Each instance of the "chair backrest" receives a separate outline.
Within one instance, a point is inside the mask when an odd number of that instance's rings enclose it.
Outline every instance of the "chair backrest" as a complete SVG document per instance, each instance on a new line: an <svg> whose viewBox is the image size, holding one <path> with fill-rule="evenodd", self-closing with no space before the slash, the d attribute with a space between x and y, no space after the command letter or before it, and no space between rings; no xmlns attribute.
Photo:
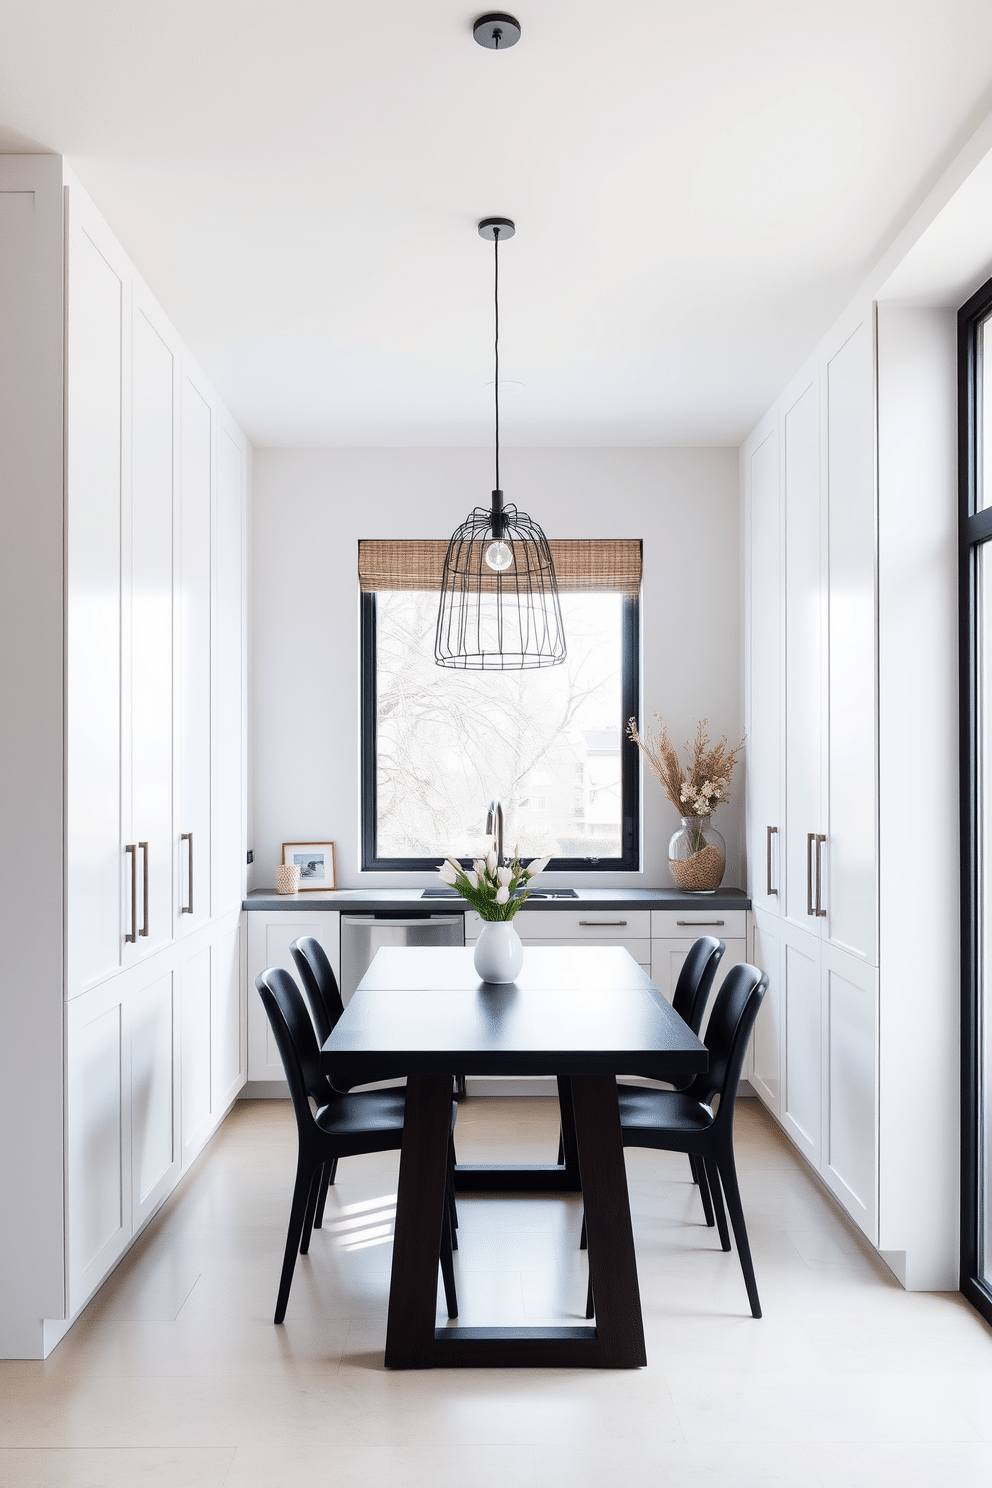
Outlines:
<svg viewBox="0 0 992 1488"><path fill-rule="evenodd" d="M320 1106L326 1105L337 1096L320 1068L319 1049L313 1025L301 992L292 974L283 968L273 967L265 970L256 979L256 987L261 996L280 1051L294 1104L298 1098L293 1092L293 1074L290 1066L295 1066L304 1102L310 1097ZM288 1057L285 1043L288 1038L292 1058Z"/></svg>
<svg viewBox="0 0 992 1488"><path fill-rule="evenodd" d="M311 1008L318 1041L322 1045L329 1036L344 1010L336 977L327 955L319 941L315 937L307 936L296 940L289 946Z"/></svg>
<svg viewBox="0 0 992 1488"><path fill-rule="evenodd" d="M691 948L681 969L673 996L673 1008L693 1032L698 1035L716 972L725 950L725 943L716 937L704 936L696 940Z"/></svg>
<svg viewBox="0 0 992 1488"><path fill-rule="evenodd" d="M269 968L256 977L256 984L279 1050L302 1139L313 1123L313 1115L308 1097L308 1086L304 1068L304 1059L309 1063L309 1050L305 1048L303 1056L297 1046L293 1030L298 1024L298 1013L292 1007L294 992L300 1003L298 1011L302 1013L309 1030L310 1040L314 1039L313 1030L300 994L291 975L282 968ZM319 1100L318 1104L325 1105L327 1100ZM304 1030L303 1041L306 1046L306 1034ZM286 1008L291 1010L288 1018Z"/></svg>
<svg viewBox="0 0 992 1488"><path fill-rule="evenodd" d="M749 963L741 963L730 969L716 997L704 1040L709 1056L708 1072L696 1076L686 1093L708 1104L719 1093L720 1103L717 1121L724 1115L731 1120L747 1046L768 982L767 974Z"/></svg>

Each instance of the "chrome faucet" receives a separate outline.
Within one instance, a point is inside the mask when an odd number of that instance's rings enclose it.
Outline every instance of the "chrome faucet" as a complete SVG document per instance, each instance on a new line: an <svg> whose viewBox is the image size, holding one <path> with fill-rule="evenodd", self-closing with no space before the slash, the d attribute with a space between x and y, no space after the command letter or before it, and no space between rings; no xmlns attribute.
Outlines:
<svg viewBox="0 0 992 1488"><path fill-rule="evenodd" d="M490 803L487 816L486 831L490 837L495 837L498 866L503 866L503 843L504 821L501 803L495 797Z"/></svg>

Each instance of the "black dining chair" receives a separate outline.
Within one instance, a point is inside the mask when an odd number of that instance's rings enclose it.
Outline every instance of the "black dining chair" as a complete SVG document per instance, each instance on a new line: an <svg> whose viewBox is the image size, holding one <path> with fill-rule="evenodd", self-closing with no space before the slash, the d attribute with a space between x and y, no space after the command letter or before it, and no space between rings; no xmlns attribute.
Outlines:
<svg viewBox="0 0 992 1488"><path fill-rule="evenodd" d="M329 959L322 945L314 936L299 937L291 943L290 950L310 1007L318 1041L321 1046L330 1035L344 1010L337 979Z"/></svg>
<svg viewBox="0 0 992 1488"><path fill-rule="evenodd" d="M672 999L672 1007L694 1034L698 1035L717 969L725 951L725 942L711 936L702 936L693 943L680 969ZM699 1184L702 1176L701 1193L705 1212L709 1213L709 1198L705 1188L705 1177L694 1157L690 1153L689 1160L693 1182ZM670 1082L667 1072L659 1070L658 1075L648 1077ZM558 1163L563 1163L563 1141L560 1136ZM584 1223L579 1247L585 1250L586 1240ZM687 1081L682 1086L674 1085L674 1089L684 1089L691 1081Z"/></svg>
<svg viewBox="0 0 992 1488"><path fill-rule="evenodd" d="M725 943L716 937L704 936L697 939L690 949L680 970L672 1000L672 1006L694 1034L698 1036L716 973L725 951ZM709 1216L707 1223L712 1224L710 1199L702 1166L693 1154L688 1154L692 1181L699 1186L705 1214ZM691 1079L680 1085L667 1080L674 1090L687 1089ZM666 1080L666 1075L660 1071L657 1079Z"/></svg>
<svg viewBox="0 0 992 1488"><path fill-rule="evenodd" d="M311 1009L313 1022L319 1045L324 1044L343 1013L344 1007L335 973L323 946L314 936L299 937L291 943L290 950ZM455 1151L452 1137L449 1155L448 1176L446 1188L446 1207L452 1248L457 1249L457 1230L458 1224L454 1185ZM315 1213L314 1227L320 1229L322 1225L328 1187L336 1181L336 1160L326 1164L321 1177ZM373 1073L365 1083L374 1084L378 1077Z"/></svg>
<svg viewBox="0 0 992 1488"><path fill-rule="evenodd" d="M757 967L744 963L732 967L717 995L704 1038L709 1057L709 1068L682 1091L620 1086L618 1099L623 1146L684 1152L697 1158L705 1170L723 1250L731 1249L723 1196L726 1200L753 1317L760 1318L761 1312L737 1178L733 1144L733 1124L737 1094L747 1047L768 983L768 976ZM714 1112L715 1097L720 1099Z"/></svg>
<svg viewBox="0 0 992 1488"><path fill-rule="evenodd" d="M307 1254L326 1167L343 1157L397 1149L401 1146L405 1112L405 1090L392 1090L343 1094L334 1090L320 1068L319 1050L313 1025L294 977L283 968L269 968L258 976L255 982L280 1052L296 1116L299 1141L297 1171L274 1321L278 1324L284 1322L297 1254ZM458 1316L449 1222L442 1225L440 1262L449 1319ZM452 1101L452 1124L458 1109Z"/></svg>

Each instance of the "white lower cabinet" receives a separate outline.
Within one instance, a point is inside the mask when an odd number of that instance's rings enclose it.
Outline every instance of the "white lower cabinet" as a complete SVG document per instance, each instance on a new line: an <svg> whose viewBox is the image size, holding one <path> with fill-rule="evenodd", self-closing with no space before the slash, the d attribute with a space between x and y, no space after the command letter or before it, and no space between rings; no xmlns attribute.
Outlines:
<svg viewBox="0 0 992 1488"><path fill-rule="evenodd" d="M715 992L732 966L748 961L748 916L745 910L723 911L664 911L651 911L651 976L655 984L668 1000L672 1001L680 972L691 947L700 936L709 935L724 941L726 948L717 972L701 1030L704 1035Z"/></svg>
<svg viewBox="0 0 992 1488"><path fill-rule="evenodd" d="M244 1081L245 1047L240 979L241 932L237 919L229 917L66 1003L66 1116L67 1150L66 1204L69 1316L76 1314L175 1185L181 1173L216 1129Z"/></svg>
<svg viewBox="0 0 992 1488"><path fill-rule="evenodd" d="M181 1170L179 1112L180 1108L178 974L173 968L142 985L132 988L129 997L128 1021L130 1026L131 1231L136 1233L172 1189Z"/></svg>
<svg viewBox="0 0 992 1488"><path fill-rule="evenodd" d="M769 974L769 988L754 1032L751 1082L756 1094L781 1123L788 1135L869 1239L878 1243L878 974L874 966L758 910L754 915L754 962Z"/></svg>
<svg viewBox="0 0 992 1488"><path fill-rule="evenodd" d="M782 994L782 964L783 948L780 922L777 917L752 909L752 947L750 961L768 974L769 984L756 1021L752 1039L749 1081L755 1092L772 1113L781 1120L782 1100L782 1061L781 1057L783 1005Z"/></svg>
<svg viewBox="0 0 992 1488"><path fill-rule="evenodd" d="M867 1236L877 1245L878 1221L878 973L859 958L825 945L821 981L823 1029L822 1075L824 1108L821 1176Z"/></svg>
<svg viewBox="0 0 992 1488"><path fill-rule="evenodd" d="M242 930L240 923L208 944L183 957L181 964L182 1107L181 1116L183 1171L192 1162L245 1081L245 1020L240 990Z"/></svg>
<svg viewBox="0 0 992 1488"><path fill-rule="evenodd" d="M131 1238L130 1039L123 978L117 977L66 1004L66 1074L68 1301L70 1315L74 1315L124 1251Z"/></svg>
<svg viewBox="0 0 992 1488"><path fill-rule="evenodd" d="M248 1079L252 1082L286 1082L283 1066L263 1005L255 987L255 979L265 969L275 966L283 967L298 978L289 947L294 940L304 936L313 936L321 943L338 978L340 976L340 912L319 909L309 912L302 906L285 911L252 910L246 917L248 924L247 941Z"/></svg>
<svg viewBox="0 0 992 1488"><path fill-rule="evenodd" d="M814 1167L819 1168L821 1140L821 1044L820 941L785 925L782 983L783 1019L782 1031L784 1044L782 1122L798 1148Z"/></svg>

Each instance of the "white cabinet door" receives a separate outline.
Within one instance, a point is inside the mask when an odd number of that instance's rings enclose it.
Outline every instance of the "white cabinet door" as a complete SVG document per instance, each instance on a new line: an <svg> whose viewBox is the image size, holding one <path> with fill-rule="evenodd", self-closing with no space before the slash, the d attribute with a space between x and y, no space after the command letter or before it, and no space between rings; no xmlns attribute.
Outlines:
<svg viewBox="0 0 992 1488"><path fill-rule="evenodd" d="M212 1128L211 1072L212 1058L212 1026L211 947L205 946L194 954L183 956L180 967L181 1042L181 1102L182 1164L184 1170L201 1149Z"/></svg>
<svg viewBox="0 0 992 1488"><path fill-rule="evenodd" d="M819 1167L821 1143L821 1035L820 942L813 936L785 929L782 961L783 1057L783 1085L781 1120L799 1149L815 1167Z"/></svg>
<svg viewBox="0 0 992 1488"><path fill-rule="evenodd" d="M824 933L832 944L877 965L876 902L876 656L874 418L874 340L871 320L866 318L826 363L828 535L828 702L825 747L826 794L829 812L822 849Z"/></svg>
<svg viewBox="0 0 992 1488"><path fill-rule="evenodd" d="M215 917L240 909L245 887L244 684L245 655L243 582L245 499L245 453L225 427L217 428L216 480L213 571L214 593L214 736L212 866L212 911Z"/></svg>
<svg viewBox="0 0 992 1488"><path fill-rule="evenodd" d="M778 914L780 910L783 826L782 811L782 574L778 423L747 458L748 546L747 720L746 793L748 887L753 906Z"/></svg>
<svg viewBox="0 0 992 1488"><path fill-rule="evenodd" d="M179 1022L175 971L169 970L142 985L132 985L128 997L130 1032L130 1066L132 1231L136 1231L159 1205L175 1183L181 1168L179 1109Z"/></svg>
<svg viewBox="0 0 992 1488"><path fill-rule="evenodd" d="M810 834L823 834L821 791L822 584L821 580L819 394L816 380L810 382L784 416L784 443L786 550L785 580L786 718L786 818L784 912L789 922L819 936L819 920L809 914L809 880Z"/></svg>
<svg viewBox="0 0 992 1488"><path fill-rule="evenodd" d="M181 1022L182 1164L185 1171L217 1127L244 1082L244 1036L241 993L241 934L239 924L216 933L206 945L201 935L199 948L182 956L180 971Z"/></svg>
<svg viewBox="0 0 992 1488"><path fill-rule="evenodd" d="M289 947L295 939L311 935L321 943L335 971L340 978L339 951L339 913L335 911L294 911L252 911L248 913L248 1078L252 1081L283 1081L285 1077L281 1058L255 985L257 974L270 967L280 966L290 971L298 981L296 970Z"/></svg>
<svg viewBox="0 0 992 1488"><path fill-rule="evenodd" d="M780 920L756 909L753 924L753 963L768 975L769 984L756 1021L752 1042L752 1058L749 1081L758 1096L779 1120L782 1114L782 968L783 946Z"/></svg>
<svg viewBox="0 0 992 1488"><path fill-rule="evenodd" d="M71 197L67 228L66 354L66 730L67 994L72 998L119 968L122 954L121 719L121 551L125 290L117 248Z"/></svg>
<svg viewBox="0 0 992 1488"><path fill-rule="evenodd" d="M180 753L176 904L178 934L188 934L209 921L211 910L211 631L212 409L198 386L184 373L181 384L179 564L177 582Z"/></svg>
<svg viewBox="0 0 992 1488"><path fill-rule="evenodd" d="M672 938L652 941L651 976L653 981L670 1003L673 999L676 984L686 958L695 940L694 936L680 939ZM730 968L747 960L747 939L731 939L725 940L726 949L719 965L701 1027L701 1036L705 1035L705 1030L716 993Z"/></svg>
<svg viewBox="0 0 992 1488"><path fill-rule="evenodd" d="M74 1315L125 1249L131 1237L130 1101L129 1097L130 1057L127 1017L119 976L68 1002L66 1016L66 1167L69 1309Z"/></svg>
<svg viewBox="0 0 992 1488"><path fill-rule="evenodd" d="M821 1170L824 1180L871 1241L877 1244L878 1216L878 1000L876 971L861 960L823 944L822 952L824 1137Z"/></svg>
<svg viewBox="0 0 992 1488"><path fill-rule="evenodd" d="M130 644L123 673L130 683L130 820L128 841L138 844L138 940L129 947L129 959L155 951L173 938L173 573L174 397L174 353L153 321L154 311L139 298L134 302L132 336L132 491L129 540Z"/></svg>
<svg viewBox="0 0 992 1488"><path fill-rule="evenodd" d="M231 1104L246 1079L246 1033L241 985L242 955L242 930L240 921L232 929L222 932L211 946L211 1121L215 1126Z"/></svg>

